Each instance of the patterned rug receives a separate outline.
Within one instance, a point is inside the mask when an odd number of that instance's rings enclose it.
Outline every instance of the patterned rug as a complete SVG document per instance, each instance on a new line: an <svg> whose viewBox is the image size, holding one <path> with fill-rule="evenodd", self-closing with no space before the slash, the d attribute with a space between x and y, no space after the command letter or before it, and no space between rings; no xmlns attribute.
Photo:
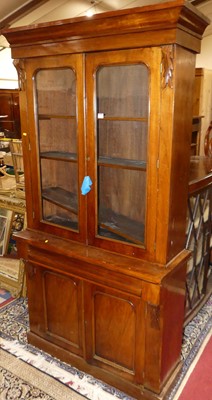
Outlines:
<svg viewBox="0 0 212 400"><path fill-rule="evenodd" d="M0 349L0 400L7 400L56 400L60 399L65 400L83 400L86 399L55 379L43 373L30 365L7 352Z"/></svg>
<svg viewBox="0 0 212 400"><path fill-rule="evenodd" d="M4 289L0 288L0 307L2 307L6 305L7 304L8 304L15 300L14 299L8 291Z"/></svg>
<svg viewBox="0 0 212 400"><path fill-rule="evenodd" d="M126 400L132 400L132 398L112 387L96 379L57 359L27 343L27 332L29 328L27 299L20 298L0 309L1 329L1 347L8 352L64 384L89 400L113 400L117 399ZM195 317L185 328L183 337L182 354L183 366L170 392L166 397L166 400L176 400L175 396L189 368L193 362L201 346L212 327L212 296L205 304Z"/></svg>

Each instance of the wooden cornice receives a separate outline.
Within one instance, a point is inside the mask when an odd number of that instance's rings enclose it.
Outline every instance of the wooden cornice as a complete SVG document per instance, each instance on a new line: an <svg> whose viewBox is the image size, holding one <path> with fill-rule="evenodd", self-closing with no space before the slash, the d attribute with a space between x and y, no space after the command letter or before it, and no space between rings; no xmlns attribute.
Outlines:
<svg viewBox="0 0 212 400"><path fill-rule="evenodd" d="M17 47L38 44L51 43L52 41L59 42L81 40L87 40L90 38L106 37L109 35L114 37L121 32L126 35L132 33L136 33L140 32L147 33L151 31L155 32L163 30L167 32L173 29L180 29L186 32L192 32L192 35L199 39L209 23L209 19L202 14L198 10L185 0L178 0L165 3L123 10L113 11L97 14L91 19L84 17L69 19L9 29L4 29L2 33L6 38L12 47Z"/></svg>
<svg viewBox="0 0 212 400"><path fill-rule="evenodd" d="M0 29L7 28L13 23L17 20L26 15L30 12L37 8L41 5L47 2L49 0L31 0L30 2L25 5L24 5L13 12L11 14L0 21ZM191 4L196 6L207 2L210 0L194 0L189 2L191 3Z"/></svg>

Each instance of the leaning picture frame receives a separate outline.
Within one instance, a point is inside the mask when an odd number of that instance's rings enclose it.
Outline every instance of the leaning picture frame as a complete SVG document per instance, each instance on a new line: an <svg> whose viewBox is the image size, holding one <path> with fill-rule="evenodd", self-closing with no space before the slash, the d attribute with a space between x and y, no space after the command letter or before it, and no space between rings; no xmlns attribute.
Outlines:
<svg viewBox="0 0 212 400"><path fill-rule="evenodd" d="M3 209L0 208L0 256L5 256L7 253L10 237L11 231L12 219L13 213L11 210Z"/></svg>

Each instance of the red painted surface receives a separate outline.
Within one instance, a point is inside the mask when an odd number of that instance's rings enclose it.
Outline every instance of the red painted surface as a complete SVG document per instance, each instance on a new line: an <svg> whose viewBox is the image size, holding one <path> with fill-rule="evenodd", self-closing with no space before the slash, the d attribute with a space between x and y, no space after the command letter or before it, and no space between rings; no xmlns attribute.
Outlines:
<svg viewBox="0 0 212 400"><path fill-rule="evenodd" d="M201 356L189 378L188 381L179 397L179 400L212 400L212 337L211 337L204 350Z"/></svg>

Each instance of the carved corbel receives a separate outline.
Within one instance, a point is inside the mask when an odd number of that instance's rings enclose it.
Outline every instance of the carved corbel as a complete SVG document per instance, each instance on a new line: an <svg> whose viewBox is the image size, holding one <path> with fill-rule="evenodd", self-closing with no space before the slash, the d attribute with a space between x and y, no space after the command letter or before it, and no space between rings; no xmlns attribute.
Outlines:
<svg viewBox="0 0 212 400"><path fill-rule="evenodd" d="M23 61L19 60L20 59L15 59L13 62L14 65L17 71L18 75L19 90L21 91L25 91L25 86L26 79L25 72L23 66Z"/></svg>
<svg viewBox="0 0 212 400"><path fill-rule="evenodd" d="M162 49L162 88L165 89L166 87L173 88L173 73L174 67L173 63L174 57L173 50L173 46L163 46Z"/></svg>
<svg viewBox="0 0 212 400"><path fill-rule="evenodd" d="M26 270L28 274L29 279L33 279L37 272L37 268L31 264L30 263L28 260L24 260L22 259L25 265L26 269Z"/></svg>
<svg viewBox="0 0 212 400"><path fill-rule="evenodd" d="M158 304L157 306L149 303L147 303L147 306L150 317L150 324L151 328L156 330L160 330L160 307Z"/></svg>

